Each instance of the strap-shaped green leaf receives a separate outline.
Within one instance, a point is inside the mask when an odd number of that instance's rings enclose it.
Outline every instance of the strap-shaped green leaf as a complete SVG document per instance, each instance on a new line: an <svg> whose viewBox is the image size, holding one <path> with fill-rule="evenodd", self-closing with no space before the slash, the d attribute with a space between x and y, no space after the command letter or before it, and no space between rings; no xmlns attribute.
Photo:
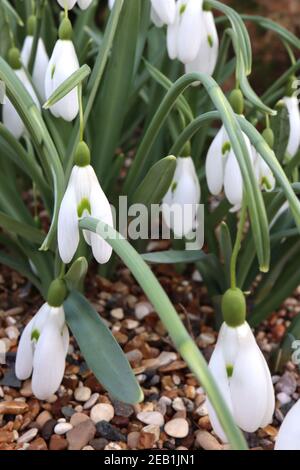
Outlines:
<svg viewBox="0 0 300 470"><path fill-rule="evenodd" d="M73 291L65 301L64 306L67 322L76 339L88 366L93 372L96 377L112 396L121 401L126 403L135 404L143 400L143 393L136 379L125 355L109 329L98 314L81 294Z"/></svg>
<svg viewBox="0 0 300 470"><path fill-rule="evenodd" d="M144 260L145 261L151 264L168 264L189 263L193 263L203 259L207 256L204 252L196 250L167 250L169 251L154 252L150 253L146 253L141 255Z"/></svg>
<svg viewBox="0 0 300 470"><path fill-rule="evenodd" d="M86 64L82 66L63 82L53 93L43 106L44 109L48 109L60 100L76 87L83 82L83 81L91 72L91 68Z"/></svg>
<svg viewBox="0 0 300 470"><path fill-rule="evenodd" d="M171 186L176 167L176 158L173 156L169 156L162 159L152 166L132 197L132 203L139 203L148 206L152 204L159 204Z"/></svg>

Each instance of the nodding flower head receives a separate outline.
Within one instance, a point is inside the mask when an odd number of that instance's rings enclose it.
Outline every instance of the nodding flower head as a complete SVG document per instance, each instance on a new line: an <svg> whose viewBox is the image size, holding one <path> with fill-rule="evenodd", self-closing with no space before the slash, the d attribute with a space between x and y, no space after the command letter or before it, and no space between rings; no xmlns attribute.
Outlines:
<svg viewBox="0 0 300 470"><path fill-rule="evenodd" d="M79 7L83 10L87 9L91 4L93 0L57 0L59 4L62 8L67 8L68 10L72 9L75 5L77 3Z"/></svg>
<svg viewBox="0 0 300 470"><path fill-rule="evenodd" d="M198 205L200 202L201 193L199 181L192 158L190 157L179 157L177 160L177 164L172 184L163 199L162 211L164 220L167 226L172 229L175 235L179 237L187 236L196 227L197 219L196 221Z"/></svg>
<svg viewBox="0 0 300 470"><path fill-rule="evenodd" d="M19 344L16 361L16 375L21 380L27 380L32 374L32 389L35 396L42 400L47 399L58 390L64 375L65 361L69 344L69 333L65 321L65 316L63 307L53 307L46 302L39 310L33 319L27 325L24 330Z"/></svg>
<svg viewBox="0 0 300 470"><path fill-rule="evenodd" d="M58 222L58 243L60 256L64 263L69 263L75 254L79 243L80 236L78 222L82 218L89 215L100 219L109 225L113 227L113 220L112 211L109 202L102 189L93 168L89 163L90 159L89 149L84 142L81 142L78 147L75 158L75 164L72 170L68 185L60 207ZM110 259L112 250L109 244L97 234L85 230L83 233L86 241L91 247L95 258L99 263L104 264Z"/></svg>
<svg viewBox="0 0 300 470"><path fill-rule="evenodd" d="M300 399L289 411L280 427L279 432L276 438L275 450L300 450Z"/></svg>

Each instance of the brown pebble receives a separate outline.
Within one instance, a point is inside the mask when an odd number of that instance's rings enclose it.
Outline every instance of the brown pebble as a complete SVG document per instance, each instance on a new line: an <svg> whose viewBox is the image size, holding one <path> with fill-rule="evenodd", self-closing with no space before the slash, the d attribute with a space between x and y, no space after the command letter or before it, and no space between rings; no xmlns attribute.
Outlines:
<svg viewBox="0 0 300 470"><path fill-rule="evenodd" d="M52 416L49 411L45 410L44 409L37 417L36 422L40 429L44 426L45 423L51 419L52 419Z"/></svg>
<svg viewBox="0 0 300 470"><path fill-rule="evenodd" d="M67 438L69 445L69 450L80 450L92 440L95 436L96 432L96 428L93 422L89 419L81 423L67 433Z"/></svg>
<svg viewBox="0 0 300 470"><path fill-rule="evenodd" d="M35 451L48 450L47 445L44 439L40 437L38 437L33 441L31 442L29 448L28 446L28 450Z"/></svg>
<svg viewBox="0 0 300 470"><path fill-rule="evenodd" d="M211 422L210 424L209 415L201 417L198 421L198 424L201 428L206 430L209 431L212 429Z"/></svg>
<svg viewBox="0 0 300 470"><path fill-rule="evenodd" d="M27 403L19 401L2 401L4 402L0 402L0 414L4 414L3 415L7 414L14 415L18 415L26 413L29 409L29 407Z"/></svg>
<svg viewBox="0 0 300 470"><path fill-rule="evenodd" d="M82 413L75 413L71 416L70 423L73 427L75 427L81 423L85 421L91 419L86 414Z"/></svg>
<svg viewBox="0 0 300 470"><path fill-rule="evenodd" d="M155 436L153 433L149 433L145 432L142 430L140 434L138 445L139 448L142 449L152 449L156 439L155 440Z"/></svg>
<svg viewBox="0 0 300 470"><path fill-rule="evenodd" d="M67 449L68 447L68 441L64 438L62 436L56 435L52 435L50 439L49 448L50 450L57 451L62 451Z"/></svg>
<svg viewBox="0 0 300 470"><path fill-rule="evenodd" d="M198 430L196 434L196 442L202 449L207 450L221 450L224 448L223 447L212 434L205 430Z"/></svg>
<svg viewBox="0 0 300 470"><path fill-rule="evenodd" d="M14 433L10 431L2 430L0 430L0 443L12 443L14 440Z"/></svg>
<svg viewBox="0 0 300 470"><path fill-rule="evenodd" d="M137 449L139 444L140 432L134 431L132 432L130 432L127 437L127 442L128 448L133 449Z"/></svg>

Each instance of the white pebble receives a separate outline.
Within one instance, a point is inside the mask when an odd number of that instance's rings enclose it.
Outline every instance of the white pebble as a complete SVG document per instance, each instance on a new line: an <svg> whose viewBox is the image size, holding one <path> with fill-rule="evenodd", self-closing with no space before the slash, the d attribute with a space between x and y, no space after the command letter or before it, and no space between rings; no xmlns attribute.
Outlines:
<svg viewBox="0 0 300 470"><path fill-rule="evenodd" d="M89 400L91 396L91 389L87 387L82 386L75 389L74 396L76 401L83 402L85 402Z"/></svg>
<svg viewBox="0 0 300 470"><path fill-rule="evenodd" d="M285 405L291 402L291 397L284 392L281 392L277 394L277 398L281 404L281 405Z"/></svg>
<svg viewBox="0 0 300 470"><path fill-rule="evenodd" d="M69 423L59 423L55 426L54 430L55 434L61 435L65 434L73 428L73 426Z"/></svg>
<svg viewBox="0 0 300 470"><path fill-rule="evenodd" d="M31 429L23 434L23 435L18 438L17 442L20 444L28 443L33 440L36 436L38 432L38 430L37 428L33 428Z"/></svg>
<svg viewBox="0 0 300 470"><path fill-rule="evenodd" d="M187 436L189 432L189 426L187 421L183 418L176 418L171 420L167 423L166 424L164 428L165 432L170 436L176 438L183 438Z"/></svg>
<svg viewBox="0 0 300 470"><path fill-rule="evenodd" d="M150 411L148 412L141 412L137 414L137 418L142 422L149 425L155 425L160 427L164 425L164 418L162 414L160 412L156 411Z"/></svg>
<svg viewBox="0 0 300 470"><path fill-rule="evenodd" d="M109 422L113 419L114 415L114 409L112 405L106 403L102 403L94 406L91 410L90 416L93 422L97 423L101 421L105 421Z"/></svg>

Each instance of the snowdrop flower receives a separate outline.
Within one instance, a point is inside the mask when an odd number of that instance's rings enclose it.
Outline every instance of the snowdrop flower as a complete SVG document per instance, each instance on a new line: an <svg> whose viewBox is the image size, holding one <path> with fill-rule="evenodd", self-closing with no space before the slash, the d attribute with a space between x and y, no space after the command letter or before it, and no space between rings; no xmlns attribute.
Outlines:
<svg viewBox="0 0 300 470"><path fill-rule="evenodd" d="M57 0L59 4L62 8L66 8L69 10L73 8L76 3L77 3L82 10L84 10L88 8L91 4L93 0Z"/></svg>
<svg viewBox="0 0 300 470"><path fill-rule="evenodd" d="M300 115L299 104L297 96L292 96L288 97L285 97L283 100L288 110L289 116L290 128L290 132L288 144L287 151L290 157L294 157L298 151L300 146Z"/></svg>
<svg viewBox="0 0 300 470"><path fill-rule="evenodd" d="M190 234L195 227L198 207L196 206L200 203L201 191L200 186L193 161L191 157L177 157L177 163L173 181L171 186L163 199L162 210L163 217L166 224L169 228L171 228L176 236L181 238Z"/></svg>
<svg viewBox="0 0 300 470"><path fill-rule="evenodd" d="M32 320L28 323L23 332L18 348L16 360L16 376L21 380L27 380L32 374L32 389L35 396L41 400L45 400L58 390L64 375L65 361L69 344L69 334L67 326L65 322L65 316L63 306L58 304L63 302L53 302L54 306L50 305L51 296L48 296L48 302L43 305ZM51 284L57 289L57 283L61 283L64 281L55 281ZM66 293L65 287L59 287L65 296Z"/></svg>
<svg viewBox="0 0 300 470"><path fill-rule="evenodd" d="M176 10L176 0L151 0L151 19L156 27L161 27L165 24L168 25L172 24L175 20ZM116 0L109 0L109 8L112 9Z"/></svg>
<svg viewBox="0 0 300 470"><path fill-rule="evenodd" d="M60 256L64 263L69 263L75 254L79 243L80 236L78 222L80 218L90 215L99 219L113 227L113 218L110 205L100 185L96 175L90 163L90 154L87 145L82 141L78 146L75 158L75 162L65 194L61 204L58 220L58 244ZM108 243L97 234L86 231L84 231L84 237L87 243L91 246L94 257L101 264L108 262L112 253L112 249Z"/></svg>
<svg viewBox="0 0 300 470"><path fill-rule="evenodd" d="M237 211L241 208L243 197L243 180L239 165L231 145L226 131L223 125L212 142L207 154L206 163L206 175L209 191L214 195L219 195L222 191L224 186L225 195L232 206L231 212ZM248 153L253 163L253 154L250 142L247 136L243 134Z"/></svg>
<svg viewBox="0 0 300 470"><path fill-rule="evenodd" d="M59 30L59 39L56 43L51 56L46 73L45 84L45 89L46 99L49 99L55 90L68 78L76 71L79 69L79 63L74 46L71 40L72 28L70 21L65 18L62 23ZM71 121L75 119L78 113L79 109L78 95L77 88L73 88L69 93L56 103L49 108L55 117L60 117L67 121Z"/></svg>
<svg viewBox="0 0 300 470"><path fill-rule="evenodd" d="M196 59L200 49L203 31L203 12L202 10L203 0L177 0L177 6L175 22L168 26L167 37L167 48L170 59L178 59L185 64L192 62Z"/></svg>
<svg viewBox="0 0 300 470"><path fill-rule="evenodd" d="M45 76L49 61L49 58L42 38L39 38L38 43L35 62L33 68L32 79L35 86L39 94L43 101L47 100L46 99L45 90L44 82L45 84ZM34 34L36 18L33 16L31 16L28 21L28 34L25 39L21 53L22 64L27 68L29 63L33 42Z"/></svg>
<svg viewBox="0 0 300 470"><path fill-rule="evenodd" d="M230 411L237 425L246 432L254 432L260 427L264 428L271 422L275 406L275 397L270 372L264 357L257 344L250 327L245 320L246 312L246 306L243 293L238 288L228 290L223 297L222 308L225 321L221 328L216 346L209 363L209 368ZM229 442L219 422L215 412L208 399L207 403L210 420L214 431L223 442Z"/></svg>
<svg viewBox="0 0 300 470"><path fill-rule="evenodd" d="M26 129L24 124L10 100L6 97L3 107L2 113L4 126L13 134L16 139L19 139L25 133ZM9 51L9 56L8 60L10 65L14 69L15 73L27 91L30 95L37 106L40 109L39 101L31 84L25 72L21 66L19 49L13 48Z"/></svg>
<svg viewBox="0 0 300 470"><path fill-rule="evenodd" d="M280 428L276 439L275 450L300 450L300 399L291 409L290 409L285 418Z"/></svg>
<svg viewBox="0 0 300 470"><path fill-rule="evenodd" d="M213 15L211 11L203 11L202 18L202 24L201 29L198 33L201 37L201 41L198 53L196 57L193 61L189 62L185 65L185 69L186 73L204 73L208 75L212 76L214 72L218 58L219 46L219 40L217 31Z"/></svg>

